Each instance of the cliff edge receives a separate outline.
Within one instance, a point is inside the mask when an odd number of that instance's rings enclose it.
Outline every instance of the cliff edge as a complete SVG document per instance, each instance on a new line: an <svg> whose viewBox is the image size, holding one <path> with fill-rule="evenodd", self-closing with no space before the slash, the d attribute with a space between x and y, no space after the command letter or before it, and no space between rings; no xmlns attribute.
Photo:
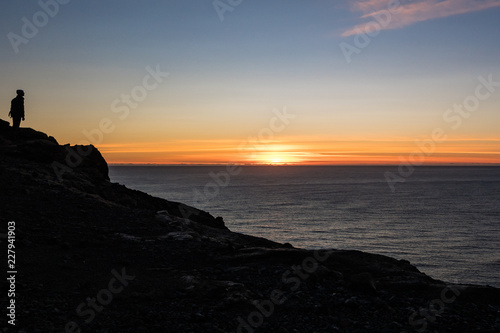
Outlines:
<svg viewBox="0 0 500 333"><path fill-rule="evenodd" d="M2 313L4 332L333 332L500 332L500 290L491 287L450 284L430 278L406 261L363 252L328 249L315 251L294 248L290 245L232 232L226 227L222 218L183 204L162 199L110 182L107 163L95 147L61 145L52 137L29 128L13 131L6 122L0 120L0 218L5 231L9 225L14 233L16 277L14 287L14 317ZM3 249L9 244L5 235L0 239ZM12 283L6 281L7 290L12 289Z"/></svg>

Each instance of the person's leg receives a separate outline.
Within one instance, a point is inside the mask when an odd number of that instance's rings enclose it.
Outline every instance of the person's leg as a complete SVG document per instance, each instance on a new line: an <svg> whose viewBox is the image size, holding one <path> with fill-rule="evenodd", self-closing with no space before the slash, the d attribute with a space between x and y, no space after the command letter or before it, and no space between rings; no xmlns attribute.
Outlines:
<svg viewBox="0 0 500 333"><path fill-rule="evenodd" d="M21 120L21 117L13 117L13 128L15 129L19 128Z"/></svg>

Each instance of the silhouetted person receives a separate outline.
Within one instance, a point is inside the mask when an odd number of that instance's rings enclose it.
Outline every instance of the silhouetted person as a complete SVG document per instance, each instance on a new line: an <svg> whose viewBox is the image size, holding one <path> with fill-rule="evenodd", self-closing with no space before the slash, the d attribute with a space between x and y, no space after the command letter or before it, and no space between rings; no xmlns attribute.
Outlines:
<svg viewBox="0 0 500 333"><path fill-rule="evenodd" d="M11 109L9 113L9 116L13 118L13 127L14 129L18 129L20 125L21 119L24 121L25 120L24 99L24 91L22 90L17 90L17 95L11 102Z"/></svg>

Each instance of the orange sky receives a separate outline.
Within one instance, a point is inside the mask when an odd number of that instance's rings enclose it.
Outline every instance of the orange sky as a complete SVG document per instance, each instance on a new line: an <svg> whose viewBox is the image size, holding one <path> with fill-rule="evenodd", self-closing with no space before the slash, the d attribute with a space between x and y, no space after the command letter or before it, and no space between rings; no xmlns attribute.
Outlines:
<svg viewBox="0 0 500 333"><path fill-rule="evenodd" d="M316 164L398 164L404 161L410 162L415 165L421 164L500 164L500 139L480 140L467 139L461 140L449 140L439 143L428 141L378 141L332 141L318 140L310 141L292 138L287 138L279 142L239 142L227 140L164 142L144 143L136 145L122 144L98 146L100 150L109 163L162 164L224 164L228 163L249 164L293 164L297 165Z"/></svg>

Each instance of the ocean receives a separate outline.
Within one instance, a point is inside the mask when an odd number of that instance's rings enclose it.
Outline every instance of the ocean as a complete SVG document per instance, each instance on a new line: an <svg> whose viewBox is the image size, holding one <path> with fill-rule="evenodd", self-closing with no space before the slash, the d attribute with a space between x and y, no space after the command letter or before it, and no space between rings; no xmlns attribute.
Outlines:
<svg viewBox="0 0 500 333"><path fill-rule="evenodd" d="M110 180L168 200L181 202L207 211L216 216L221 216L230 230L261 237L307 249L327 248L359 250L408 260L429 276L449 282L500 286L500 167L477 166L473 167L420 167L389 185L384 174L388 172L398 176L398 166L129 166L110 166Z"/></svg>

